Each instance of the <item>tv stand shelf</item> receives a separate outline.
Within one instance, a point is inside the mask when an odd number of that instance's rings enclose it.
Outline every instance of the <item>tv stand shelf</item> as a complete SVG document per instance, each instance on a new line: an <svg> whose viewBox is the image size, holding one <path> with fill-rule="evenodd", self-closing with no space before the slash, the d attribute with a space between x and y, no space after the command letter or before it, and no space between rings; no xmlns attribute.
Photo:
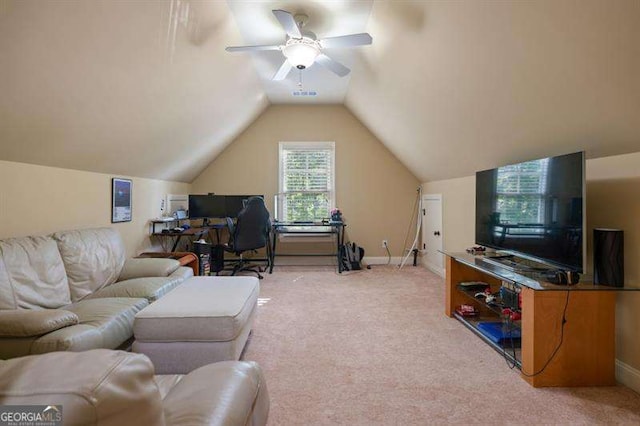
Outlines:
<svg viewBox="0 0 640 426"><path fill-rule="evenodd" d="M463 290L458 287L457 290L462 294L466 296L470 299L467 303L476 306L476 309L480 304L481 310L481 316L483 310L485 310L499 316L501 315L501 308L498 306L488 304L481 299L475 297L475 295L479 291L475 291ZM491 288L492 293L497 292L497 289Z"/></svg>
<svg viewBox="0 0 640 426"><path fill-rule="evenodd" d="M482 316L474 317L463 317L456 312L454 312L452 316L461 322L471 331L501 355L504 356L507 361L518 368L521 368L521 352L520 347L512 347L508 345L504 347L496 343L487 337L483 332L479 330L477 324L482 321L488 321L495 320L495 317L486 317Z"/></svg>
<svg viewBox="0 0 640 426"><path fill-rule="evenodd" d="M455 318L521 370L523 379L534 387L557 386L607 386L615 384L615 309L616 291L637 289L598 286L588 283L582 283L570 286L556 285L532 278L483 261L483 257L462 253L444 253L446 257L446 295L445 312L447 316ZM458 284L467 281L482 281L489 284L492 292L498 292L504 281L519 290L521 296L520 349L508 343L503 347L489 339L476 325L481 321L501 321L501 313L498 307L488 306L485 302L474 297L475 292L459 289ZM480 314L476 317L463 317L454 310L461 304L475 305ZM566 320L563 326L563 315Z"/></svg>

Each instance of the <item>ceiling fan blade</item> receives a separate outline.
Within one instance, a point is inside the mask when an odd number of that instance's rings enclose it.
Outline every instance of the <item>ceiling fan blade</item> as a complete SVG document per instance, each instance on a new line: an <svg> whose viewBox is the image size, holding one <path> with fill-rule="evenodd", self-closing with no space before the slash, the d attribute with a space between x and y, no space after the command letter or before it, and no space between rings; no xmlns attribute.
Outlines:
<svg viewBox="0 0 640 426"><path fill-rule="evenodd" d="M255 46L238 46L226 47L225 51L231 52L254 51L276 50L280 50L282 46L276 45L259 45Z"/></svg>
<svg viewBox="0 0 640 426"><path fill-rule="evenodd" d="M317 62L328 69L336 74L342 78L350 73L350 69L345 66L339 62L336 61L324 54L321 54L316 57L315 62Z"/></svg>
<svg viewBox="0 0 640 426"><path fill-rule="evenodd" d="M288 60L285 59L285 60L281 66L273 77L272 80L277 81L284 80L292 69L292 65L290 64Z"/></svg>
<svg viewBox="0 0 640 426"><path fill-rule="evenodd" d="M372 42L372 37L367 33L357 33L359 34L354 34L332 37L327 38L320 40L320 43L323 48L337 48L352 47L364 45L370 45Z"/></svg>
<svg viewBox="0 0 640 426"><path fill-rule="evenodd" d="M272 10L272 12L278 20L287 34L292 38L302 38L302 35L298 26L293 16L289 12L282 10Z"/></svg>

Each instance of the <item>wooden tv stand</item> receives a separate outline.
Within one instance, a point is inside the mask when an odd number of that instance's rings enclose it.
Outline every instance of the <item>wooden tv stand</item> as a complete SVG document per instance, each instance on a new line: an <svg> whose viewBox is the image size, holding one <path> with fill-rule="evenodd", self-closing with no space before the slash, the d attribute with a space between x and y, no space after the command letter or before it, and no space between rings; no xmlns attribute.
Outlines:
<svg viewBox="0 0 640 426"><path fill-rule="evenodd" d="M483 261L483 256L476 256L464 253L446 253L446 295L445 314L454 317L521 369L522 378L534 387L557 386L607 386L615 384L615 307L616 292L622 289L583 283L570 286L556 285L533 279ZM491 306L474 297L474 292L461 290L457 284L470 281L482 281L490 284L492 292L498 292L504 282L515 287L521 294L521 321L513 321L511 326L520 327L521 346L518 351L509 343L502 345L492 342L477 326L478 322L489 321L498 321L502 319L500 307ZM460 304L474 305L479 312L479 317L463 317L455 311ZM563 328L562 322L563 313L566 320Z"/></svg>

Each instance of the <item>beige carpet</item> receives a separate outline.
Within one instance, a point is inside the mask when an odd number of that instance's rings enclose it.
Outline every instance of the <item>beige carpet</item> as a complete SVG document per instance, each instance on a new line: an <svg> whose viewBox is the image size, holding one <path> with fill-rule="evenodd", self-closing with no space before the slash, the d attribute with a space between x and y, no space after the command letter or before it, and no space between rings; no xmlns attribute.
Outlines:
<svg viewBox="0 0 640 426"><path fill-rule="evenodd" d="M244 358L257 361L264 367L271 398L270 425L325 425L332 424L365 425L460 424L464 423L501 424L640 424L640 395L623 386L602 388L533 388L520 378L517 370L510 370L503 358L455 320L444 316L444 284L442 279L420 267L406 267L400 272L395 267L379 266L369 270L338 275L329 267L279 267L261 282L261 296L253 336Z"/></svg>

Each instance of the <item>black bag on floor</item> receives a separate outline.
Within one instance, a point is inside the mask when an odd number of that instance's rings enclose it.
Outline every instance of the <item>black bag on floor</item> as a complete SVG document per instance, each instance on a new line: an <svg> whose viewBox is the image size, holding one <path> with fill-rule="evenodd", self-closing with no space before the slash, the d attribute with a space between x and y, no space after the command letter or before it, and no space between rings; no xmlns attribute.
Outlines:
<svg viewBox="0 0 640 426"><path fill-rule="evenodd" d="M341 248L342 253L341 260L343 264L343 270L361 270L362 268L361 262L365 252L363 248L356 245L356 243L345 243Z"/></svg>

